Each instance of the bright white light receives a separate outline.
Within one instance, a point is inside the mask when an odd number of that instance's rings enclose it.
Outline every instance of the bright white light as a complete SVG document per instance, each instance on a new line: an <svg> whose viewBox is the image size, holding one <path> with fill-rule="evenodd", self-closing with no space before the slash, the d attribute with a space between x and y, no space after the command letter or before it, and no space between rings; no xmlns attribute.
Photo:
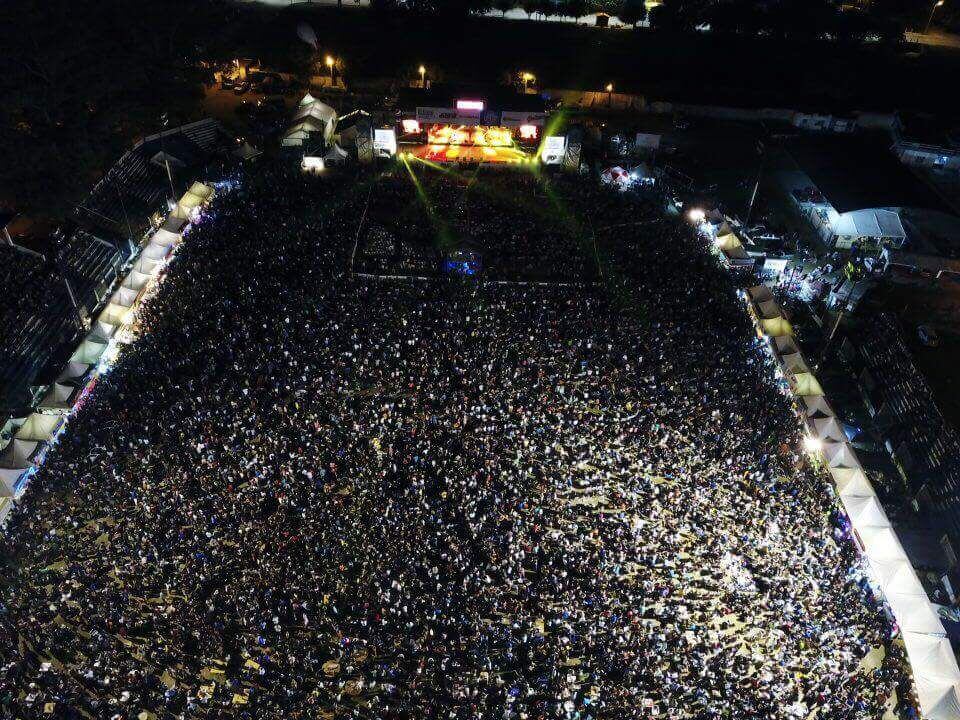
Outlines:
<svg viewBox="0 0 960 720"><path fill-rule="evenodd" d="M470 100L457 100L456 107L459 110L469 110L482 111L484 108L484 104L482 101Z"/></svg>
<svg viewBox="0 0 960 720"><path fill-rule="evenodd" d="M819 452L822 448L822 444L821 440L811 435L806 435L803 442L805 450L809 453L813 454Z"/></svg>
<svg viewBox="0 0 960 720"><path fill-rule="evenodd" d="M533 125L520 125L519 132L521 139L529 140L536 139L538 130L537 126Z"/></svg>
<svg viewBox="0 0 960 720"><path fill-rule="evenodd" d="M706 216L704 210L697 208L693 208L688 213L688 219L692 222L696 224L702 223L705 219Z"/></svg>
<svg viewBox="0 0 960 720"><path fill-rule="evenodd" d="M412 119L408 118L402 120L402 126L404 133L413 134L421 132L421 127L419 121L416 119Z"/></svg>

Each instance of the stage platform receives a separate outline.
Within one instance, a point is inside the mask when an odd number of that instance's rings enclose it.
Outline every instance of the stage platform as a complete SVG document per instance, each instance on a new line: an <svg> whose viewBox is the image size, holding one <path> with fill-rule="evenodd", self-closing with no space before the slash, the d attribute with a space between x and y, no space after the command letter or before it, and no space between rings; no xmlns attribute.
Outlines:
<svg viewBox="0 0 960 720"><path fill-rule="evenodd" d="M428 161L438 163L470 163L519 164L535 162L536 158L534 153L525 151L514 147L501 147L454 145L419 145L402 147L400 152Z"/></svg>

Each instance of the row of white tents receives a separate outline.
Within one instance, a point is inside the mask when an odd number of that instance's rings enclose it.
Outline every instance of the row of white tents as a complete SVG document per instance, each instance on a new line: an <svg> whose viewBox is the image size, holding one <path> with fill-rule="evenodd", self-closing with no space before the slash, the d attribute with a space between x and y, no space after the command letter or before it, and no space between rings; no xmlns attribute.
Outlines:
<svg viewBox="0 0 960 720"><path fill-rule="evenodd" d="M807 365L794 338L793 328L767 286L749 288L747 295L760 332L766 337L796 398L812 438L811 447L817 447L833 480L836 493L852 525L858 546L900 629L910 662L922 715L928 720L960 720L960 669L945 630L879 501L818 381Z"/></svg>
<svg viewBox="0 0 960 720"><path fill-rule="evenodd" d="M4 445L0 445L0 523L4 522L17 496L21 494L31 473L42 460L48 447L53 442L90 382L98 374L98 366L113 341L125 341L127 330L151 280L155 277L181 241L184 228L213 197L214 188L195 182L179 201L166 220L150 237L107 303L92 322L88 333L78 346L55 381L45 389L33 412L28 416L11 420L4 428L12 438Z"/></svg>

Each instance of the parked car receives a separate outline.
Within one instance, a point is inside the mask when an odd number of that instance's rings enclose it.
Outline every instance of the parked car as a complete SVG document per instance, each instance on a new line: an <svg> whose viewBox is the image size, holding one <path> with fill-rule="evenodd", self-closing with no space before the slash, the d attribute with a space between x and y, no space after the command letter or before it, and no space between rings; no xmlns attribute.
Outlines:
<svg viewBox="0 0 960 720"><path fill-rule="evenodd" d="M234 88L234 94L239 95L243 95L248 91L249 87L246 82L239 82Z"/></svg>
<svg viewBox="0 0 960 720"><path fill-rule="evenodd" d="M222 89L226 90L230 90L234 89L236 84L233 78L224 78L221 83Z"/></svg>

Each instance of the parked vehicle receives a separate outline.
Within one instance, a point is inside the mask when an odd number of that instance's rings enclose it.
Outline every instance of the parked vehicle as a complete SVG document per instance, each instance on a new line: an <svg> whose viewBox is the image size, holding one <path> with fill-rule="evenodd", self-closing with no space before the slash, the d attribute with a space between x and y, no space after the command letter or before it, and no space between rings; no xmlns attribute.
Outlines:
<svg viewBox="0 0 960 720"><path fill-rule="evenodd" d="M928 347L938 347L940 343L939 335L933 327L928 325L919 325L917 329L918 336L922 344Z"/></svg>
<svg viewBox="0 0 960 720"><path fill-rule="evenodd" d="M239 95L243 95L248 91L249 87L246 82L239 82L234 88L234 94Z"/></svg>

